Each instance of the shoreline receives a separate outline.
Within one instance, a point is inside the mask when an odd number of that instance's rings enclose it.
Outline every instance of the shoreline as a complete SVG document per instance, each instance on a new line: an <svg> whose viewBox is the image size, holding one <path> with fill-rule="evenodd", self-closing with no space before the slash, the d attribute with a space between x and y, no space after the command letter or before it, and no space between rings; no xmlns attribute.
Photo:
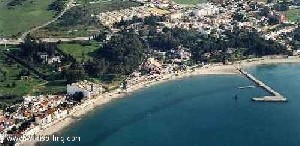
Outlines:
<svg viewBox="0 0 300 146"><path fill-rule="evenodd" d="M252 59L239 61L235 64L229 65L225 65L217 64L204 66L199 68L195 68L195 70L183 71L184 72L175 73L160 75L159 78L147 80L148 81L143 81L133 85L128 89L126 93L115 90L108 92L104 93L101 95L93 99L87 100L80 105L75 107L69 112L68 116L62 119L53 122L47 125L46 128L40 129L35 135L52 135L59 132L79 119L80 120L82 115L86 114L91 111L98 107L116 99L123 98L130 94L142 89L158 84L174 80L177 80L193 76L206 75L228 75L241 74L237 71L237 67L246 68L262 65L278 64L285 63L300 63L300 58L296 58L290 59L286 58L280 59L266 59L260 58L258 59ZM33 146L40 142L36 141L25 141L20 144L20 146Z"/></svg>

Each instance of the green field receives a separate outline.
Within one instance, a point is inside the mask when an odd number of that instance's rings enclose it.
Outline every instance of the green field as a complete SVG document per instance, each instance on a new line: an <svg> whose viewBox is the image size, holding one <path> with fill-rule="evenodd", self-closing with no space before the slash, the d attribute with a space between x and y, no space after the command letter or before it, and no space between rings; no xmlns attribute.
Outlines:
<svg viewBox="0 0 300 146"><path fill-rule="evenodd" d="M195 5L201 3L208 2L205 0L172 0L178 4L191 5Z"/></svg>
<svg viewBox="0 0 300 146"><path fill-rule="evenodd" d="M35 26L41 25L49 20L54 16L54 12L48 11L47 9L49 4L50 4L55 0L27 0L23 5L17 6L11 9L8 9L7 4L10 0L0 0L0 37L2 36L9 37L15 35L19 35L23 32Z"/></svg>
<svg viewBox="0 0 300 146"><path fill-rule="evenodd" d="M34 95L49 94L55 95L56 94L66 94L66 89L67 91L66 87L67 85L66 81L62 80L60 81L56 81L46 82L37 86L35 86L30 94Z"/></svg>
<svg viewBox="0 0 300 146"><path fill-rule="evenodd" d="M82 61L86 61L90 59L92 59L93 52L97 49L99 48L99 44L96 42L92 42L90 46L84 46L78 43L63 43L58 45L59 49L60 49L65 53L69 54L74 57L77 61L81 62Z"/></svg>
<svg viewBox="0 0 300 146"><path fill-rule="evenodd" d="M0 96L5 95L14 95L21 96L29 94L30 95L51 94L65 93L66 91L66 81L55 81L47 82L43 80L37 78L35 74L30 74L28 79L21 79L19 75L20 71L26 69L27 71L27 69L13 60L8 58L2 51L4 50L3 46L0 46ZM1 106L1 101L0 103L0 108ZM12 49L16 49L14 48L9 48ZM15 86L11 85L15 84Z"/></svg>
<svg viewBox="0 0 300 146"><path fill-rule="evenodd" d="M288 20L292 22L299 22L300 18L300 9L291 9L287 11L286 15Z"/></svg>
<svg viewBox="0 0 300 146"><path fill-rule="evenodd" d="M3 95L16 95L21 96L26 94L30 92L34 86L43 82L43 81L36 78L35 76L31 75L30 75L28 79L24 79L22 80L19 76L20 71L25 68L19 64L10 59L5 55L2 53L2 49L0 45L0 96Z"/></svg>
<svg viewBox="0 0 300 146"><path fill-rule="evenodd" d="M16 62L12 59L8 58L2 51L4 51L3 46L0 46L0 109L3 109L8 106L15 105L16 103L20 103L22 100L22 96L26 95L30 95L53 94L62 94L66 93L66 81L55 81L47 82L37 78L34 74L30 73L30 75L25 80L24 76L20 77L19 73L20 75L21 70L27 70L26 68ZM15 48L9 48L12 49L17 49ZM6 97L9 96L11 97Z"/></svg>
<svg viewBox="0 0 300 146"><path fill-rule="evenodd" d="M96 17L92 17L91 15L96 15L102 12L104 12L116 10L123 9L136 6L138 6L141 4L135 2L129 1L114 0L106 1L100 1L99 3L91 4L83 2L86 0L82 0L80 1L78 0L76 1L82 4L80 5L72 8L62 17L57 21L42 29L38 30L31 34L35 37L39 38L44 37L78 37L91 36L98 33L103 30L105 29L99 22Z"/></svg>

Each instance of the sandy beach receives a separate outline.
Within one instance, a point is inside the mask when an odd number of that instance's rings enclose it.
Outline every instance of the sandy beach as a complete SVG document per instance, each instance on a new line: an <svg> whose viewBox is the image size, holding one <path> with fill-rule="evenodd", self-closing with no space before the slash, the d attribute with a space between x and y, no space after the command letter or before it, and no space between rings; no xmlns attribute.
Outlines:
<svg viewBox="0 0 300 146"><path fill-rule="evenodd" d="M243 60L231 65L223 65L219 64L213 65L207 65L200 68L196 68L192 71L186 71L182 72L163 75L156 79L148 80L134 85L129 88L126 93L121 92L117 91L117 90L105 93L98 97L93 99L88 100L82 104L72 109L68 117L52 123L47 126L47 128L41 129L36 135L52 135L60 131L64 128L76 121L83 115L91 111L97 107L116 99L125 97L127 95L140 89L171 80L175 80L197 75L232 74L239 74L237 67L245 68L257 65L269 64L288 63L300 63L300 59L298 58L296 59L259 59ZM26 146L32 146L36 144L36 141L28 141L19 145Z"/></svg>

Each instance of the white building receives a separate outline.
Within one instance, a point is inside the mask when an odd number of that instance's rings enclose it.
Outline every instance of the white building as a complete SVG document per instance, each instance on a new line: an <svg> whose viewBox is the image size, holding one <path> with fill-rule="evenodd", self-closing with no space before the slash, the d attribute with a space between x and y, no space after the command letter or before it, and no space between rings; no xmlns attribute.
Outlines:
<svg viewBox="0 0 300 146"><path fill-rule="evenodd" d="M103 88L102 85L93 83L94 82L90 82L85 80L80 82L79 82L68 85L67 86L67 93L70 95L72 95L78 92L82 92L85 97L89 98L94 97L99 95L103 92Z"/></svg>

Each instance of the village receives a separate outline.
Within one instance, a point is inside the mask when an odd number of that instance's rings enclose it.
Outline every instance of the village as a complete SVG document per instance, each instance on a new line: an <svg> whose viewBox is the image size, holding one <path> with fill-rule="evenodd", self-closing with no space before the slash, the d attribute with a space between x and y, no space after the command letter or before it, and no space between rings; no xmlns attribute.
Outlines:
<svg viewBox="0 0 300 146"><path fill-rule="evenodd" d="M222 33L226 30L232 30L237 25L239 29L243 29L251 31L255 30L261 33L261 36L264 36L265 40L274 40L284 45L289 51L293 50L289 44L294 40L286 35L298 28L298 24L287 20L286 12L282 11L278 11L274 9L274 4L267 4L259 2L243 1L236 2L234 1L227 1L225 6L222 0L212 3L205 3L190 7L185 7L168 0L136 0L144 5L143 6L130 8L117 11L107 12L94 15L103 25L109 27L114 33L119 31L119 29L114 27L114 25L123 21L127 21L138 18L143 19L146 17L153 16L166 17L165 21L160 23L156 31L162 31L163 27L172 28L192 29L207 35L214 35L218 37L223 37ZM295 0L289 9L298 9L298 1ZM136 29L141 24L137 23L126 27Z"/></svg>
<svg viewBox="0 0 300 146"><path fill-rule="evenodd" d="M226 30L231 30L236 26L241 29L250 30L256 29L267 40L274 40L284 45L288 50L292 50L293 54L289 56L268 56L271 58L299 58L300 48L293 48L289 45L293 38L286 37L291 32L299 26L292 22L288 22L284 13L274 10L268 13L266 17L257 14L263 12L265 7L272 7L268 5L257 3L252 3L248 1L229 1L226 5L222 5L222 0L218 3L208 3L200 4L194 7L183 7L167 0L136 0L144 5L142 6L96 14L94 15L102 25L106 26L114 30L120 31L113 25L120 22L131 20L135 17L140 18L151 16L161 16L166 17L166 21L159 24L164 25L156 30L161 32L163 27L170 28L195 29L202 34L209 35L213 35L219 38L223 37L222 33ZM5 134L26 135L33 135L44 129L69 116L88 105L96 99L100 100L106 96L110 96L112 92L103 87L101 83L94 83L90 81L85 80L67 85L67 94L63 95L51 95L23 96L24 101L21 104L12 106L5 111L1 111L0 116L0 132L3 136ZM114 92L118 94L131 92L137 86L146 86L157 81L167 80L175 76L195 71L195 68L206 68L210 66L210 62L202 62L196 66L190 66L189 62L192 56L191 51L183 46L179 46L168 51L162 51L158 49L150 53L148 58L141 64L137 70L128 76ZM41 54L40 56L46 65L55 62L60 62L60 57L56 56L49 59L47 55ZM223 50L216 50L218 51L202 54L203 57L207 58ZM219 65L230 65L236 63L231 60L226 60ZM234 48L228 48L226 54L233 54ZM267 24L271 18L276 20L274 25ZM5 142L5 137L0 137L1 143ZM108 36L106 40L111 39ZM232 17L237 15L237 18ZM126 26L130 28L133 26Z"/></svg>

